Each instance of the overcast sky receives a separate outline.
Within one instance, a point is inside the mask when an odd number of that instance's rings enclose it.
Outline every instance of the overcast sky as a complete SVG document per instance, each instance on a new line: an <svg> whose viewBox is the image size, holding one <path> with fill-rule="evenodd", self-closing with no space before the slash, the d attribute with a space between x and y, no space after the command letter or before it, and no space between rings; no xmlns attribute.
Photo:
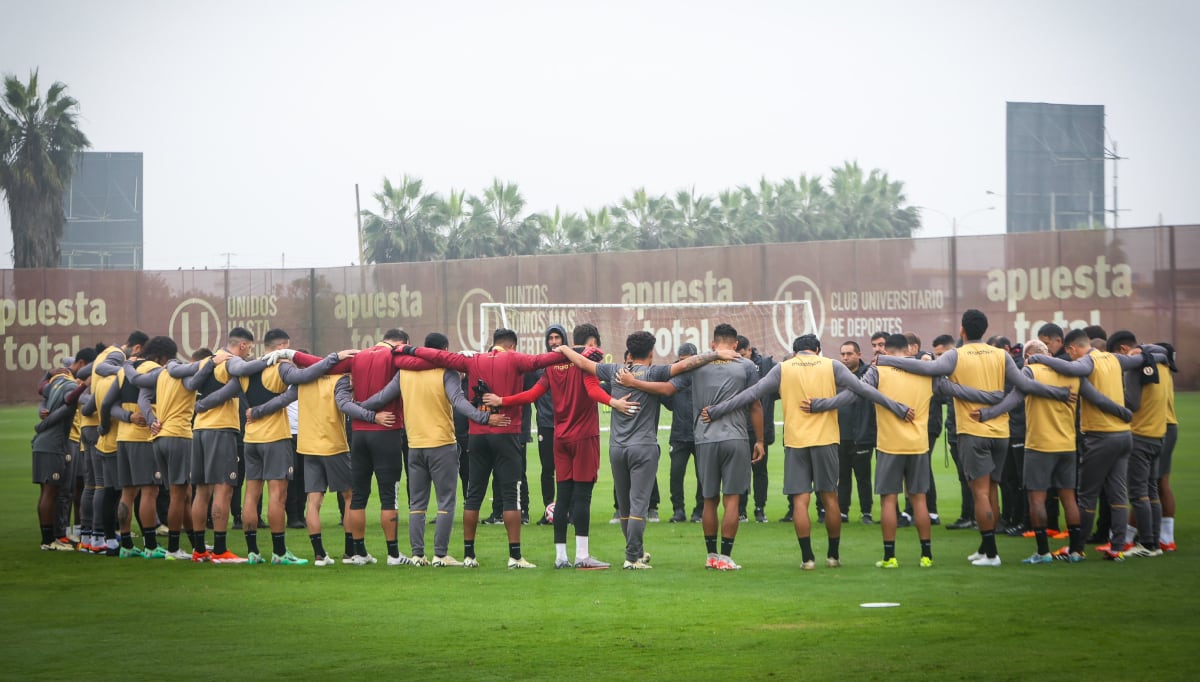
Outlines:
<svg viewBox="0 0 1200 682"><path fill-rule="evenodd" d="M691 186L707 194L745 183L817 173L851 159L904 182L910 204L926 207L922 236L949 235L951 217L960 217L960 235L1004 231L1004 200L984 193L1005 191L1005 101L1105 104L1109 134L1119 143L1121 226L1200 223L1200 193L1196 189L1200 136L1197 132L1200 3L1190 2L610 2L40 2L2 0L0 7L0 71L24 77L38 67L44 87L61 80L81 103L82 126L96 150L144 152L145 267L222 267L229 251L234 267L335 266L356 262L354 184L360 184L365 209L384 176L418 175L430 190L479 192L495 177L518 183L531 211L593 208L614 202L638 186L657 194ZM7 206L0 218L0 267L12 267Z"/></svg>

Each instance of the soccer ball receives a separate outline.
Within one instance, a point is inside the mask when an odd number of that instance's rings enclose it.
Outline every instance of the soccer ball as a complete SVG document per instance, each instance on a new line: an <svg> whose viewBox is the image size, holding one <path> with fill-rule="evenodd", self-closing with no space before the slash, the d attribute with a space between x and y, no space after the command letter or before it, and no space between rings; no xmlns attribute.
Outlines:
<svg viewBox="0 0 1200 682"><path fill-rule="evenodd" d="M547 521L552 522L554 521L555 508L556 506L554 502L552 502L546 506L545 514Z"/></svg>

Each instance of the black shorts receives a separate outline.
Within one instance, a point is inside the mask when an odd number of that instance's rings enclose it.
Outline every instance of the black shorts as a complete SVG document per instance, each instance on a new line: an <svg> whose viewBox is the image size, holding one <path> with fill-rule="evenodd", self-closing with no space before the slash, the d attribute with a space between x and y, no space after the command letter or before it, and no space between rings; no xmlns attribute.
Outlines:
<svg viewBox="0 0 1200 682"><path fill-rule="evenodd" d="M364 510L370 498L372 474L375 478L379 491L381 510L397 510L397 487L403 471L402 440L399 430L360 430L352 432L351 451L352 496L350 510Z"/></svg>
<svg viewBox="0 0 1200 682"><path fill-rule="evenodd" d="M469 478L464 509L470 511L479 511L487 493L488 480L494 471L495 482L502 499L502 510L507 511L518 510L517 485L522 476L520 434L477 434L469 436Z"/></svg>

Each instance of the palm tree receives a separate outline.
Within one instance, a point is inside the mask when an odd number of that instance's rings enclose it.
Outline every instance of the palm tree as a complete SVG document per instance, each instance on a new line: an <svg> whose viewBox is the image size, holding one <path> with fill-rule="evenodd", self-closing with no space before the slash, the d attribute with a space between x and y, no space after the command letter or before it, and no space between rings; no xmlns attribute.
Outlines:
<svg viewBox="0 0 1200 682"><path fill-rule="evenodd" d="M902 182L890 180L885 172L874 168L865 178L862 168L855 162L847 162L841 167L833 169L830 184L830 205L832 220L830 227L834 232L824 238L877 238L910 237L919 224L919 211L913 207L901 207L906 200Z"/></svg>
<svg viewBox="0 0 1200 682"><path fill-rule="evenodd" d="M77 151L90 147L90 142L77 126L78 102L65 94L66 85L60 82L52 83L43 100L38 93L38 73L35 69L26 85L14 76L6 76L4 97L0 105L0 188L7 197L13 235L13 260L15 268L52 268L60 265L60 241L65 222L63 197L73 172L73 158Z"/></svg>
<svg viewBox="0 0 1200 682"><path fill-rule="evenodd" d="M670 219L673 206L665 196L650 196L643 187L634 190L631 196L621 199L618 205L612 206L610 210L618 227L631 233L633 238L634 248L646 250L663 248L667 246L672 234Z"/></svg>
<svg viewBox="0 0 1200 682"><path fill-rule="evenodd" d="M558 254L571 253L579 249L574 240L583 234L586 224L574 213L562 213L560 208L556 206L553 214L543 213L533 214L527 218L526 223L530 224L537 233L539 240L539 251L543 253Z"/></svg>
<svg viewBox="0 0 1200 682"><path fill-rule="evenodd" d="M435 228L435 216L441 204L440 198L435 194L422 193L422 180L405 174L399 185L393 185L385 176L382 190L373 195L380 205L380 214L367 210L362 211L365 252L367 262L409 262L433 260L442 257L444 250L442 234Z"/></svg>
<svg viewBox="0 0 1200 682"><path fill-rule="evenodd" d="M494 253L481 255L515 255L532 252L531 248L536 248L536 244L531 245L527 243L530 237L529 231L520 229L523 221L519 216L525 206L525 201L516 183L506 183L498 179L494 179L492 185L485 190L482 200L472 212L472 218L478 217L478 225L493 232L497 241L494 246Z"/></svg>

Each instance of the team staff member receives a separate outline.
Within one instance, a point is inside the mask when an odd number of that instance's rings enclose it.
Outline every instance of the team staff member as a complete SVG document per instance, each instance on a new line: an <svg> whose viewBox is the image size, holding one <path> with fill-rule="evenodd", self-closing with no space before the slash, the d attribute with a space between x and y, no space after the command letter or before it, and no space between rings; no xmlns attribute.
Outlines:
<svg viewBox="0 0 1200 682"><path fill-rule="evenodd" d="M521 515L517 500L517 484L521 476L520 429L521 407L507 406L498 410L510 418L509 425L501 427L471 423L469 442L469 480L467 497L464 504L464 567L479 567L475 553L475 539L480 508L487 491L488 480L494 471L503 498L504 520L509 542L509 568L536 568L521 555ZM513 330L501 328L494 331L492 350L469 356L435 349L401 346L397 352L415 355L438 366L466 373L468 384L473 390L483 382L493 393L511 395L521 391L523 374L562 362L562 356L556 352L533 356L516 352L517 336Z"/></svg>
<svg viewBox="0 0 1200 682"><path fill-rule="evenodd" d="M765 506L769 486L767 465L769 456L769 446L775 442L774 416L775 396L767 396L762 400L763 412L763 433L764 457L751 466L755 522L766 523ZM760 379L768 373L775 363L771 357L761 355L745 336L739 335L737 351L740 355L754 363L758 369ZM740 500L739 521L748 521L747 512L751 490L747 489ZM758 438L758 434L750 432L751 447Z"/></svg>
<svg viewBox="0 0 1200 682"><path fill-rule="evenodd" d="M1170 483L1173 454L1178 438L1178 421L1175 409L1174 383L1173 374L1178 372L1173 345L1161 341L1158 345L1165 349L1167 365L1171 372L1160 372L1160 381L1165 383L1167 399L1167 428L1165 433L1162 452L1159 462L1159 487L1163 516L1161 529L1160 548L1167 552L1176 552L1174 533L1175 499Z"/></svg>
<svg viewBox="0 0 1200 682"><path fill-rule="evenodd" d="M871 474L871 455L875 445L874 410L866 401L855 399L850 404L838 407L838 419L840 434L838 457L838 505L843 523L849 520L848 512L851 504L853 483L857 482L857 492L862 523L868 525L874 522L872 515L873 501ZM845 340L839 350L841 362L860 380L866 374L868 366L862 362L861 351L858 343L852 340Z"/></svg>
<svg viewBox="0 0 1200 682"><path fill-rule="evenodd" d="M554 412L552 395L548 393L535 400L537 431L537 444L541 469L540 474L540 485L544 508L555 500L556 490L556 481L554 461ZM546 351L552 351L564 343L567 335L565 327L555 324L548 328L545 339ZM526 380L532 387L544 374L546 369L540 369L526 375ZM553 525L544 512L536 525Z"/></svg>
<svg viewBox="0 0 1200 682"><path fill-rule="evenodd" d="M670 523L682 523L688 520L685 504L684 484L689 459L694 458L696 453L692 421L693 407L690 387L678 390L673 396L659 396L661 405L672 412L669 446L670 466L669 482L673 513ZM690 519L692 523L701 523L703 500L699 479L699 469L695 468L696 486L694 504ZM677 361L682 361L695 355L699 352L693 343L684 343L678 348Z"/></svg>
<svg viewBox="0 0 1200 682"><path fill-rule="evenodd" d="M955 398L955 409L959 451L974 499L977 525L981 535L980 549L967 558L975 566L997 566L1001 564L995 544L995 525L999 514L998 487L1008 446L1009 426L1007 416L1002 416L988 422L976 422L970 418L970 411L986 406L981 403ZM982 342L988 322L985 314L974 308L963 313L960 334L965 344L960 348L948 350L938 359L931 361L883 356L877 357L878 365L897 367L922 376L949 376L951 381L983 391L1002 391L1007 381L1025 392L1065 400L1074 399L1066 388L1047 387L1031 380L1018 370L1009 354Z"/></svg>

